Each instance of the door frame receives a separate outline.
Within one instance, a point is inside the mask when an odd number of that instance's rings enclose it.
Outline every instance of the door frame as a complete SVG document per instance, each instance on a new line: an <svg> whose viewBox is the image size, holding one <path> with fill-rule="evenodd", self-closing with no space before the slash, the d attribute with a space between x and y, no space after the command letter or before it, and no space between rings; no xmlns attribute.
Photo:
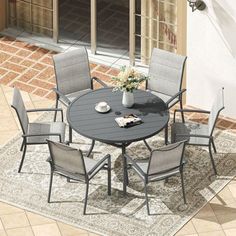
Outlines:
<svg viewBox="0 0 236 236"><path fill-rule="evenodd" d="M0 0L0 7L1 5L0 12L0 31L5 30L3 29L7 28L7 20L8 4L7 5L8 1L6 0Z"/></svg>
<svg viewBox="0 0 236 236"><path fill-rule="evenodd" d="M59 0L53 0L53 38L54 42L58 43L59 31Z"/></svg>

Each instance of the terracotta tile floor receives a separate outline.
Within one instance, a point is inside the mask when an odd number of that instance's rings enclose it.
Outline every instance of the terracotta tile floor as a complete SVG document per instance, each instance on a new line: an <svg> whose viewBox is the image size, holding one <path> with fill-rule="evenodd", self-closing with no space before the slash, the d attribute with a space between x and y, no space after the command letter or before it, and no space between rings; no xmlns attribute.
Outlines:
<svg viewBox="0 0 236 236"><path fill-rule="evenodd" d="M34 46L5 37L0 37L0 84L0 122L0 146L9 140L19 132L19 125L17 120L15 114L10 107L12 96L12 85L17 86L24 91L23 98L28 109L32 108L49 107L53 105L53 95L49 89L54 86L54 76L51 61L51 57L54 53ZM194 217L175 235L196 236L236 236L236 179L232 181L218 194ZM95 236L95 234L65 224L12 206L4 203L0 202L0 236ZM91 64L92 74L101 78L108 83L111 83L110 76L117 73L117 70L101 65ZM229 129L235 133L236 125L235 120L229 119L225 117L221 117L217 124L218 128ZM189 117L189 119L197 121L206 122L206 117L193 115ZM37 118L39 114L35 114L29 118L33 120Z"/></svg>

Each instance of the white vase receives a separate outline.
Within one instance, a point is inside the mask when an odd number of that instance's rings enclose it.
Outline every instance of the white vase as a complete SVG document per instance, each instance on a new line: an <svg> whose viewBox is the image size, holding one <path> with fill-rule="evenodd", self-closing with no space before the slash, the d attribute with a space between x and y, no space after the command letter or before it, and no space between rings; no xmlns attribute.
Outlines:
<svg viewBox="0 0 236 236"><path fill-rule="evenodd" d="M123 94L122 102L123 106L129 108L133 106L134 104L134 94L131 92L124 91Z"/></svg>

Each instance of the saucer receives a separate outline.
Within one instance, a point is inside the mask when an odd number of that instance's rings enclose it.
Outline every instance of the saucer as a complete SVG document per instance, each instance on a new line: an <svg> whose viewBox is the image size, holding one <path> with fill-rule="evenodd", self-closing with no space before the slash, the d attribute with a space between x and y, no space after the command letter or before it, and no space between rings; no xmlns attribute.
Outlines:
<svg viewBox="0 0 236 236"><path fill-rule="evenodd" d="M111 108L110 107L108 104L105 111L104 109L103 111L99 109L97 105L96 104L95 109L96 111L100 113L105 113L109 112Z"/></svg>

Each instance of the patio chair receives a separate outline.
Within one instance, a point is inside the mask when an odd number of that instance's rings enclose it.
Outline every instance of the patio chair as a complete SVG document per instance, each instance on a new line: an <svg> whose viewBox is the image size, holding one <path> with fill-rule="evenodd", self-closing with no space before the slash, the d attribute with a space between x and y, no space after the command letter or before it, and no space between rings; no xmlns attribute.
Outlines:
<svg viewBox="0 0 236 236"><path fill-rule="evenodd" d="M180 173L182 189L182 191L184 202L186 205L186 200L184 184L183 173L183 169L185 162L184 157L184 153L186 140L180 142L168 145L152 151L149 159L143 160L138 160L134 161L131 157L126 154L125 155L128 165L130 165L133 170L137 173L144 183L145 196L148 216L150 212L148 200L147 185L151 182L163 180L167 180L170 177Z"/></svg>
<svg viewBox="0 0 236 236"><path fill-rule="evenodd" d="M150 60L149 71L149 75L150 79L146 82L146 89L159 97L165 102L167 107L170 108L174 106L175 104L179 103L182 110L183 106L182 96L186 89L182 89L182 83L185 64L187 57L156 48L153 48L152 55ZM165 142L167 145L168 139L168 123L165 130ZM182 113L182 119L184 123L184 116ZM148 145L149 150L151 150ZM145 143L147 145L146 140Z"/></svg>
<svg viewBox="0 0 236 236"><path fill-rule="evenodd" d="M63 121L63 116L62 109L49 108L43 109L36 109L26 110L20 91L16 88L14 88L14 92L13 96L12 107L16 111L17 117L18 117L23 134L22 136L23 140L20 151L24 150L23 151L22 157L18 171L19 174L22 168L25 157L27 146L28 145L47 144L46 139L49 139L58 141L63 142L65 138L65 129L66 125ZM41 112L50 111L55 112L55 110L60 111L62 118L62 122L40 123L39 122L29 123L28 113L33 112Z"/></svg>
<svg viewBox="0 0 236 236"><path fill-rule="evenodd" d="M171 127L171 138L172 142L176 142L188 138L188 145L207 146L209 150L209 153L215 175L217 175L217 171L212 153L211 147L213 147L214 152L217 153L216 146L215 147L213 132L218 118L220 113L224 108L224 87L218 91L212 106L211 111L202 110L186 109L179 109L175 110L174 115L174 122ZM201 123L187 125L186 123L176 122L176 112L190 113L188 112L202 113L209 114L208 124L199 124Z"/></svg>
<svg viewBox="0 0 236 236"><path fill-rule="evenodd" d="M105 156L99 161L89 158L83 156L82 151L59 143L48 140L48 143L50 154L48 161L50 164L51 169L49 189L48 196L48 203L52 202L51 201L51 194L53 178L53 174L57 174L72 180L85 182L86 188L84 205L83 214L86 214L86 210L88 197L89 186L89 182L101 169L106 169L108 174L108 195L111 196L111 158L109 154Z"/></svg>
<svg viewBox="0 0 236 236"><path fill-rule="evenodd" d="M58 100L67 107L68 107L73 100L77 97L82 95L92 90L93 90L93 82L95 81L99 83L104 87L108 86L102 81L95 77L91 78L90 71L89 61L87 52L86 48L83 47L78 49L71 51L54 55L53 57L54 67L56 79L56 86L53 90L56 94L56 108L58 108ZM69 133L69 142L72 142L72 130L70 126ZM57 113L55 111L54 121L56 121ZM94 140L92 146L92 148L94 144Z"/></svg>

